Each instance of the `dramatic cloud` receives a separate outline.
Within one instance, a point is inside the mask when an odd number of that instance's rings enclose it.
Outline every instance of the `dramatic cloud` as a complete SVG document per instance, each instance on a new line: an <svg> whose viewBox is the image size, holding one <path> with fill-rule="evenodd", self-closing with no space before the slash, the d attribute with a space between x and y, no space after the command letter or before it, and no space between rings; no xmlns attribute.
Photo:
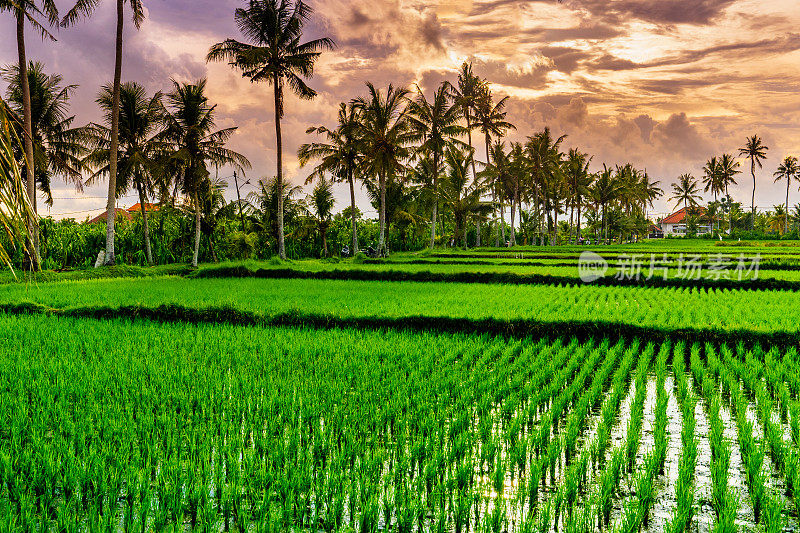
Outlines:
<svg viewBox="0 0 800 533"><path fill-rule="evenodd" d="M444 80L454 81L461 61L472 60L476 73L489 80L497 96L509 96L508 119L518 126L506 140L519 142L545 126L566 137L564 147L577 147L593 156L593 168L629 162L644 168L666 188L681 172L699 174L706 159L724 152L735 154L747 135L760 134L770 148L769 158L758 177L757 204L769 209L782 195L772 184L771 173L787 153L800 154L800 31L800 2L788 0L574 0L311 0L315 12L306 32L308 38L332 36L338 48L323 55L310 82L320 95L310 103L287 96L284 132L284 166L290 180L301 185L309 171L299 168L295 149L310 138L304 132L309 125L333 124L338 103L363 94L365 80L384 88L389 84L420 88L429 94ZM254 179L275 174L275 139L271 87L249 83L224 64L206 64L208 46L230 36L239 38L232 14L242 0L145 0L148 16L140 32L126 24L123 79L141 81L150 92L171 90L172 80L187 81L208 77L209 96L216 103L220 127L239 126L230 146L246 154L255 165L248 177ZM99 87L110 80L113 68L114 3L102 1L94 18L57 33L58 43L44 42L29 31L29 56L64 76L66 83L80 84L71 104L78 124L100 119L94 100ZM53 214L103 209L103 185L89 188L80 201L68 186L57 183ZM0 20L0 65L16 62L13 20L5 13ZM749 177L731 191L736 197L749 198ZM61 10L70 6L68 0L56 0ZM342 188L339 207L344 207L346 194ZM662 212L670 208L664 201L657 207ZM477 157L484 157L481 141Z"/></svg>

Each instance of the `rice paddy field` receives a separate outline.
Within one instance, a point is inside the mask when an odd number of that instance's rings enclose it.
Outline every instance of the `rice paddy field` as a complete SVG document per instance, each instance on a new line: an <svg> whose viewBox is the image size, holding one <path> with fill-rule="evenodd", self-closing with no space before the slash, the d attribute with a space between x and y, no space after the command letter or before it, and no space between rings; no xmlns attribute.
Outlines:
<svg viewBox="0 0 800 533"><path fill-rule="evenodd" d="M198 270L118 271L56 274L0 284L0 531L24 531L483 532L672 532L797 531L800 527L800 327L796 318L800 295L790 276L800 261L800 246L666 241L593 250L612 263L635 253L656 254L678 264L689 253L706 262L719 253L761 257L758 279L733 277L720 286L699 278L669 285L582 282L577 274L581 247L558 247L399 254L388 261L207 265ZM784 277L778 285L756 283L769 266ZM376 272L427 273L406 279ZM339 272L328 278L307 273Z"/></svg>

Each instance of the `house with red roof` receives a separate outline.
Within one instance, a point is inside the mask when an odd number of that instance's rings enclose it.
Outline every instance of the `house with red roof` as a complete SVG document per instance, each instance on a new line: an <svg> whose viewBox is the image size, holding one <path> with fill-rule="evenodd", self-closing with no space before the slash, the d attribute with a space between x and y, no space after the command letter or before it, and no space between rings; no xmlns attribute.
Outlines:
<svg viewBox="0 0 800 533"><path fill-rule="evenodd" d="M660 226L664 236L681 236L686 234L687 230L688 220L691 215L695 216L697 220L697 235L711 233L712 229L712 225L708 217L705 216L706 209L697 205L688 209L684 207L662 219Z"/></svg>
<svg viewBox="0 0 800 533"><path fill-rule="evenodd" d="M131 214L126 210L122 208L116 208L115 220L122 218L129 220L133 219L132 218ZM107 220L107 215L108 211L104 211L104 212L92 219L88 221L89 224L93 224L99 222Z"/></svg>
<svg viewBox="0 0 800 533"><path fill-rule="evenodd" d="M154 211L159 211L159 205L151 203L144 203L145 211L149 212ZM130 213L141 213L141 203L137 203L126 210Z"/></svg>

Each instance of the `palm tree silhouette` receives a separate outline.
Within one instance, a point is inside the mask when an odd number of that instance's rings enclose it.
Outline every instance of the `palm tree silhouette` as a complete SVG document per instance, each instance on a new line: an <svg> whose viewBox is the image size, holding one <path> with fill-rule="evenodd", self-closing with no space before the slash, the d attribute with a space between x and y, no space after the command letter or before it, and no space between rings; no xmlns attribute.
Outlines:
<svg viewBox="0 0 800 533"><path fill-rule="evenodd" d="M762 140L755 134L747 139L745 146L739 149L739 155L749 159L751 164L751 173L753 181L753 188L751 200L751 232L754 228L755 212L754 201L756 185L755 170L757 164L759 168L762 168L762 161L766 159L766 153L769 148L763 145Z"/></svg>
<svg viewBox="0 0 800 533"><path fill-rule="evenodd" d="M318 182L312 191L307 200L310 211L321 237L323 249L323 257L328 257L327 232L332 218L335 201L333 196L331 183L326 180L323 176Z"/></svg>
<svg viewBox="0 0 800 533"><path fill-rule="evenodd" d="M312 14L312 8L301 0L250 0L246 8L238 8L235 12L236 24L249 42L241 42L230 38L212 46L207 56L207 61L226 61L254 83L267 82L273 86L277 156L277 167L276 176L279 188L283 180L281 119L284 111L284 84L301 99L313 99L317 93L303 80L312 77L315 63L322 51L334 48L334 42L328 38L320 38L301 43L304 26ZM284 236L283 196L278 196L278 252L281 259L286 259Z"/></svg>
<svg viewBox="0 0 800 533"><path fill-rule="evenodd" d="M474 147L472 141L472 130L476 127L475 120L479 99L486 82L474 74L471 62L464 62L461 66L455 87L448 82L449 91L455 105L461 109L461 114L465 120L469 147L470 148L469 157L473 178L478 177L475 166ZM480 248L480 217L476 217L476 246Z"/></svg>
<svg viewBox="0 0 800 533"><path fill-rule="evenodd" d="M677 182L672 184L673 195L668 200L677 200L676 208L681 202L687 210L691 206L695 206L701 198L699 192L697 180L690 174L684 174L679 177Z"/></svg>
<svg viewBox="0 0 800 533"><path fill-rule="evenodd" d="M390 84L384 96L373 84L368 81L367 85L369 96L355 99L354 104L361 114L361 120L359 126L359 135L363 143L363 152L366 157L365 164L366 174L378 178L379 212L379 235L378 250L379 254L387 254L386 242L386 181L392 179L405 167L405 162L411 155L410 146L418 136L411 130L408 119L407 102L408 91L403 88L395 88Z"/></svg>
<svg viewBox="0 0 800 533"><path fill-rule="evenodd" d="M161 159L168 153L169 145L162 137L165 123L165 112L160 91L149 99L143 86L133 81L121 84L120 96L119 149L116 188L116 197L123 195L133 186L138 194L142 217L144 249L148 264L152 266L153 262L146 205L147 200L154 192L156 179L162 172ZM113 105L113 87L104 86L96 100L103 112L106 125L94 124L87 128L91 135L93 150L86 158L87 163L97 170L91 175L86 184L91 184L110 173L110 124Z"/></svg>
<svg viewBox="0 0 800 533"><path fill-rule="evenodd" d="M408 119L410 128L421 142L418 151L429 154L433 165L432 190L433 203L431 221L430 249L434 248L436 233L436 224L438 212L438 180L441 164L445 150L455 144L457 137L465 133L465 128L458 123L461 117L461 108L451 102L448 93L448 84L442 83L436 91L432 101L428 100L418 86L416 96L408 101Z"/></svg>
<svg viewBox="0 0 800 533"><path fill-rule="evenodd" d="M209 103L205 93L206 80L201 80L193 84L180 83L173 81L173 91L167 95L169 110L165 117L167 125L166 137L174 146L174 151L170 157L181 168L180 182L183 192L190 197L194 205L195 219L195 233L192 266L197 267L198 263L201 228L201 213L200 192L208 188L204 182L209 180L209 164L218 167L231 164L241 171L250 167L250 163L245 156L224 147L224 145L237 128L233 127L215 131L215 114L216 106Z"/></svg>
<svg viewBox="0 0 800 533"><path fill-rule="evenodd" d="M124 17L124 4L126 0L116 0L116 18L115 65L112 94L111 130L107 206L106 246L104 264L112 266L115 262L114 238L115 232L116 198L116 186L118 161L119 133L119 116L122 62ZM63 26L73 25L81 16L90 17L102 0L78 0L74 6L67 13L61 22ZM144 10L141 0L127 0L131 8L135 27L139 29L144 19Z"/></svg>
<svg viewBox="0 0 800 533"><path fill-rule="evenodd" d="M298 152L299 161L302 167L314 158L320 161L306 181L306 185L316 177L324 179L324 173L328 171L335 179L347 181L349 186L351 205L351 224L352 236L351 249L353 254L358 253L357 220L357 211L355 197L355 177L358 170L363 164L363 156L360 150L360 139L358 135L360 116L357 108L352 102L349 104L341 103L339 107L337 125L333 130L322 126L309 128L306 133L315 133L324 137L325 141L302 144Z"/></svg>
<svg viewBox="0 0 800 533"><path fill-rule="evenodd" d="M82 191L82 185L84 166L81 159L86 153L86 132L84 128L71 126L75 117L68 115L69 100L77 86L73 85L62 86L63 78L57 74L49 75L44 72L44 66L38 62L30 62L26 70L30 97L34 174L36 183L39 189L45 196L45 203L52 207L51 181L54 176L59 176L75 186L78 191ZM2 71L3 77L9 84L7 93L10 111L17 116L18 124L23 124L24 105L23 88L20 82L20 68L15 65ZM27 157L20 157L24 170L27 174ZM37 211L37 199L35 194L32 202L33 210ZM19 131L20 140L24 137L24 132Z"/></svg>
<svg viewBox="0 0 800 533"><path fill-rule="evenodd" d="M785 212L788 212L789 200L789 190L792 179L800 181L800 166L798 166L798 159L794 156L787 156L779 166L777 170L774 174L775 179L774 180L776 183L782 179L785 179L787 183L786 190L786 195ZM788 231L788 221L785 229Z"/></svg>
<svg viewBox="0 0 800 533"><path fill-rule="evenodd" d="M728 190L730 184L736 184L735 176L742 172L738 169L740 165L731 154L723 154L718 162L719 179L729 203L731 202L730 196ZM731 210L729 214L729 234L732 229L733 211Z"/></svg>
<svg viewBox="0 0 800 533"><path fill-rule="evenodd" d="M493 96L488 84L482 84L479 89L478 102L476 107L475 124L484 135L487 159L486 164L487 166L491 164L491 145L492 137L500 138L504 136L507 131L511 129L516 129L514 125L506 121L507 112L504 110L509 96L504 97L496 103L493 103ZM502 232L505 241L503 221L499 222L501 230L495 232L495 246L499 246L500 231ZM497 204L495 194L493 191L493 204Z"/></svg>
<svg viewBox="0 0 800 533"><path fill-rule="evenodd" d="M26 161L33 161L35 156L33 142L33 123L31 95L27 71L28 65L25 36L25 26L27 21L43 38L55 40L44 24L57 25L59 20L58 10L54 0L41 0L38 5L35 0L0 0L0 11L11 11L16 20L16 35L21 98L23 115L23 126L22 147ZM35 165L28 164L24 169L28 198L33 210L33 214L27 222L28 236L31 245L29 249L32 269L39 270L40 264L38 220L36 216L36 190ZM47 20L39 22L42 18Z"/></svg>

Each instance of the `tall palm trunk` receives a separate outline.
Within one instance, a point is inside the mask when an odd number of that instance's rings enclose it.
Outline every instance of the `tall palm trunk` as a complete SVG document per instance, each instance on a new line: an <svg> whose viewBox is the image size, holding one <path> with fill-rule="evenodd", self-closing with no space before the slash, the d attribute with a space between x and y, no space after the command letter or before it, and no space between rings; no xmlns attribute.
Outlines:
<svg viewBox="0 0 800 533"><path fill-rule="evenodd" d="M352 248L352 255L355 255L358 251L357 225L356 206L353 172L351 168L348 173L348 180L350 192L351 206Z"/></svg>
<svg viewBox="0 0 800 533"><path fill-rule="evenodd" d="M20 85L22 92L23 106L24 147L25 155L26 183L27 195L33 209L27 224L28 233L30 266L32 270L38 271L40 267L40 253L38 219L36 211L36 191L33 144L32 107L29 81L28 76L24 29L25 21L24 10L19 8L16 15L16 22Z"/></svg>
<svg viewBox="0 0 800 533"><path fill-rule="evenodd" d="M325 228L320 229L323 247L323 257L326 258L328 257L327 235L327 229Z"/></svg>
<svg viewBox="0 0 800 533"><path fill-rule="evenodd" d="M282 105L282 88L280 84L280 79L276 72L273 79L274 89L275 123L277 168L276 177L278 195L278 211L277 215L278 227L278 251L280 259L285 260L286 258L284 232L284 203L283 192L282 155L282 146L281 123L280 124Z"/></svg>
<svg viewBox="0 0 800 533"><path fill-rule="evenodd" d="M474 148L472 143L471 128L470 122L469 115L467 115L468 142L470 149L470 157L472 170L473 180L476 180L477 178L474 154ZM481 247L481 221L479 215L475 220L476 230L476 247Z"/></svg>
<svg viewBox="0 0 800 533"><path fill-rule="evenodd" d="M576 234L576 243L577 245L581 237L581 203L580 198L578 198L577 205Z"/></svg>
<svg viewBox="0 0 800 533"><path fill-rule="evenodd" d="M438 153L434 149L433 164L433 211L431 221L431 226L430 249L433 250L435 243L436 227L438 212L438 181L439 159Z"/></svg>
<svg viewBox="0 0 800 533"><path fill-rule="evenodd" d="M487 132L485 135L485 140L486 156L487 162L486 164L488 169L491 162L490 149L490 136ZM494 242L495 247L499 247L499 228L495 225L495 244ZM493 204L497 204L497 197L495 187L492 183L492 200ZM493 205L493 209L496 209L495 205Z"/></svg>
<svg viewBox="0 0 800 533"><path fill-rule="evenodd" d="M386 180L385 171L382 170L379 174L380 200L379 221L379 231L378 254L384 254L386 248L385 241L386 211L385 212L386 204Z"/></svg>
<svg viewBox="0 0 800 533"><path fill-rule="evenodd" d="M516 201L516 190L513 198L512 199L510 209L510 215L511 221L510 225L511 237L511 246L516 246L515 227L515 219L516 211L515 213Z"/></svg>
<svg viewBox="0 0 800 533"><path fill-rule="evenodd" d="M498 195L500 207L500 217L499 222L501 235L502 243L505 248L506 245L506 237L505 232L504 213L505 215L504 206L504 202L501 195Z"/></svg>
<svg viewBox="0 0 800 533"><path fill-rule="evenodd" d="M751 156L751 173L753 181L753 187L751 199L751 231L755 230L754 229L755 211L754 202L756 185L755 170L755 160L753 156ZM788 211L787 216L788 218Z"/></svg>
<svg viewBox="0 0 800 533"><path fill-rule="evenodd" d="M788 232L788 224L789 202L789 190L792 176L789 174L787 174L787 178L786 201L786 215L784 227L785 233Z"/></svg>
<svg viewBox="0 0 800 533"><path fill-rule="evenodd" d="M193 267L197 267L199 259L199 248L201 232L201 220L200 209L199 194L195 191L193 195L195 211L195 227L194 246L192 264Z"/></svg>
<svg viewBox="0 0 800 533"><path fill-rule="evenodd" d="M117 0L116 48L115 53L115 66L112 99L111 134L109 161L109 174L107 210L106 247L104 265L111 265L115 264L115 250L114 246L115 230L117 169L119 138L119 118L120 94L123 42L124 8L124 0Z"/></svg>
<svg viewBox="0 0 800 533"><path fill-rule="evenodd" d="M153 265L151 246L149 231L149 227L147 215L147 211L145 207L145 197L140 183L137 183L137 187L140 203L142 217L144 240L146 259L149 266Z"/></svg>

